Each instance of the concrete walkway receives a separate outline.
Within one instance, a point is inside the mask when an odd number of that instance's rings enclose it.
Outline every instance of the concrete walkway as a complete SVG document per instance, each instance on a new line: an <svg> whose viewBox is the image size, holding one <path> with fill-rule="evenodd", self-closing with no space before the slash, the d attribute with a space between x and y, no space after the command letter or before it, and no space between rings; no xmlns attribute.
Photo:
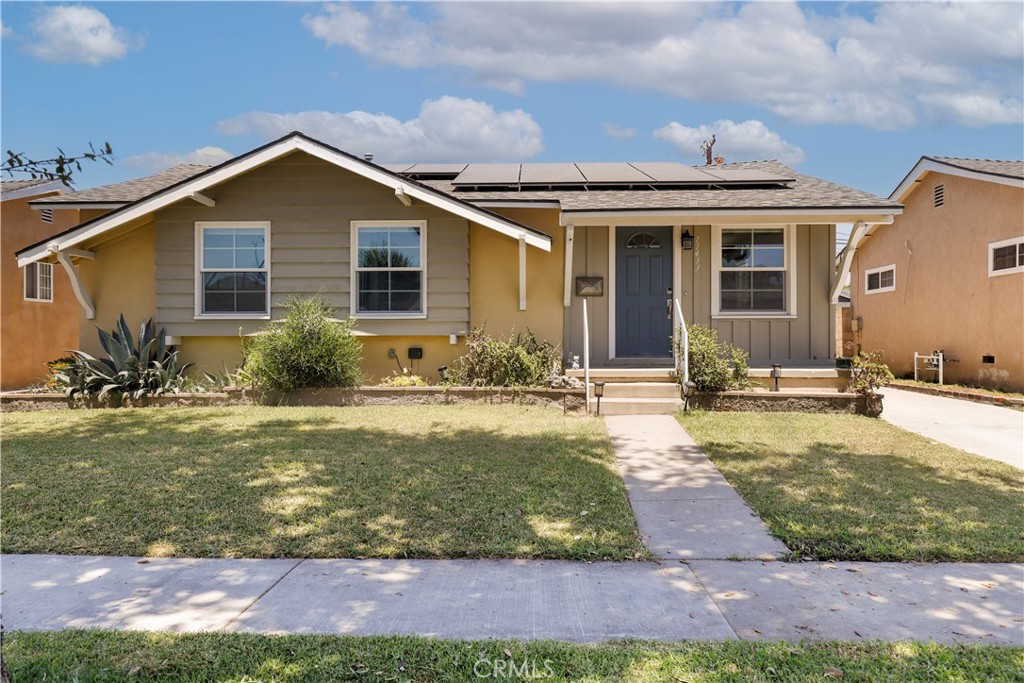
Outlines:
<svg viewBox="0 0 1024 683"><path fill-rule="evenodd" d="M695 561L688 563L579 563L552 561L492 561L139 559L122 557L16 555L1 557L3 627L9 630L52 630L72 627L137 630L320 633L348 635L418 634L446 638L555 639L587 643L622 638L723 640L736 638L768 640L876 639L1024 645L1024 565L988 564L904 564Z"/></svg>
<svg viewBox="0 0 1024 683"><path fill-rule="evenodd" d="M606 416L606 423L641 534L647 548L663 559L774 559L789 553L787 547L769 534L759 517L742 499L709 459L673 417L665 415Z"/></svg>
<svg viewBox="0 0 1024 683"><path fill-rule="evenodd" d="M887 386L882 392L884 396L882 418L890 423L928 438L984 457L1001 461L1024 469L1024 412L1005 407L978 403L957 399L899 390Z"/></svg>

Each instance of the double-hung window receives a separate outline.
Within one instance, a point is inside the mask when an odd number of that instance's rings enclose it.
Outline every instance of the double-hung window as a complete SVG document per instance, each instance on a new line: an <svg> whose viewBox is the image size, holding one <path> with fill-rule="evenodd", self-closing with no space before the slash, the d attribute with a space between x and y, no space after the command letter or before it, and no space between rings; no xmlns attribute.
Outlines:
<svg viewBox="0 0 1024 683"><path fill-rule="evenodd" d="M270 243L270 222L201 222L196 224L197 238L196 315L238 318L268 316L270 311L269 269Z"/></svg>
<svg viewBox="0 0 1024 683"><path fill-rule="evenodd" d="M52 302L53 298L53 269L52 264L43 262L34 262L25 267L24 294L25 301Z"/></svg>
<svg viewBox="0 0 1024 683"><path fill-rule="evenodd" d="M784 227L717 227L713 241L716 299L716 314L720 316L750 316L794 314L791 307L794 273L790 245L791 241L790 228Z"/></svg>
<svg viewBox="0 0 1024 683"><path fill-rule="evenodd" d="M371 317L423 317L426 313L425 291L426 221L353 221L352 226L353 282L352 291L352 311L356 316Z"/></svg>
<svg viewBox="0 0 1024 683"><path fill-rule="evenodd" d="M992 276L1024 272L1024 236L990 243L988 247L989 276Z"/></svg>
<svg viewBox="0 0 1024 683"><path fill-rule="evenodd" d="M865 271L865 293L870 294L895 291L896 287L896 268L895 264L890 264L882 267L871 269Z"/></svg>

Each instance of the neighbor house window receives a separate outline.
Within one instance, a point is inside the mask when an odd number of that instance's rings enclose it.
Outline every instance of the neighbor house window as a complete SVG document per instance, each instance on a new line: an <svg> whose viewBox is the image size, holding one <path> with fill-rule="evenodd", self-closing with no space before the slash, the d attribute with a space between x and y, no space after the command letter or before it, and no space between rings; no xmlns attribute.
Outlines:
<svg viewBox="0 0 1024 683"><path fill-rule="evenodd" d="M247 317L266 317L269 313L269 254L269 240L270 224L266 222L209 222L197 224L197 289L196 314L202 316Z"/></svg>
<svg viewBox="0 0 1024 683"><path fill-rule="evenodd" d="M894 291L896 288L896 283L895 278L896 268L894 264L890 264L879 268L870 269L865 272L865 292L869 294Z"/></svg>
<svg viewBox="0 0 1024 683"><path fill-rule="evenodd" d="M37 262L25 266L24 299L31 301L51 302L53 298L53 264Z"/></svg>
<svg viewBox="0 0 1024 683"><path fill-rule="evenodd" d="M352 309L356 315L387 317L420 317L425 315L425 253L426 221L364 221L352 223L353 243L353 298Z"/></svg>
<svg viewBox="0 0 1024 683"><path fill-rule="evenodd" d="M1017 237L988 244L989 256L989 276L1024 272L1024 237Z"/></svg>
<svg viewBox="0 0 1024 683"><path fill-rule="evenodd" d="M722 316L739 315L767 315L792 314L792 296L794 273L791 251L791 229L787 227L722 227L717 230L713 244L715 273L714 282L717 286L717 314Z"/></svg>

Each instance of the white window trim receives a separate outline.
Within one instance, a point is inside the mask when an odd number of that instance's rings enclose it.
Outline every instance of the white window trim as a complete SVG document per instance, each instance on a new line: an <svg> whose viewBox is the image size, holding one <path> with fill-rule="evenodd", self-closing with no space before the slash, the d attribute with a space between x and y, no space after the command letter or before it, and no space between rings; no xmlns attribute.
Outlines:
<svg viewBox="0 0 1024 683"><path fill-rule="evenodd" d="M271 221L197 221L195 225L194 292L194 320L269 320L271 316L271 292L272 288L271 265ZM267 276L266 313L204 313L202 309L203 284L202 279L203 271L203 257L202 238L203 230L207 228L253 228L256 227L263 228L265 233L265 251L266 265L264 270ZM219 272L253 272L253 269L229 269L219 268L209 270Z"/></svg>
<svg viewBox="0 0 1024 683"><path fill-rule="evenodd" d="M414 319L427 319L428 284L427 271L427 220L396 220L359 220L350 222L350 316L357 319L375 320ZM420 268L415 270L421 273L422 299L421 297L422 311L405 313L397 312L358 312L359 287L358 282L358 229L365 228L397 227L420 227Z"/></svg>
<svg viewBox="0 0 1024 683"><path fill-rule="evenodd" d="M48 262L36 262L25 267L22 279L24 299L25 301L41 303L53 303L54 287L53 264ZM28 296L27 287L28 269L32 267L36 267L36 292L40 292L40 269L45 268L49 270L50 278L50 298L46 298L32 297Z"/></svg>
<svg viewBox="0 0 1024 683"><path fill-rule="evenodd" d="M712 319L795 319L797 315L797 270L796 247L796 226L792 224L739 224L735 225L712 225L712 246L710 255L712 268ZM784 243L786 283L786 310L777 312L754 311L750 312L721 311L720 288L722 229L780 229L784 230ZM774 268L752 268L742 270L763 271L775 271L780 269Z"/></svg>
<svg viewBox="0 0 1024 683"><path fill-rule="evenodd" d="M870 295L896 291L896 285L897 287L896 264L889 264L885 266L869 269L864 271L864 289L865 295ZM890 270L893 272L893 285L886 287L881 287L873 290L868 288L869 275L877 273L881 273Z"/></svg>
<svg viewBox="0 0 1024 683"><path fill-rule="evenodd" d="M1021 236L989 243L987 248L988 250L988 276L992 277L1020 273L1024 272L1024 266L1019 265L1015 267L997 270L994 269L994 251L998 248L1014 245L1024 245L1024 236ZM1018 246L1018 250L1024 247Z"/></svg>

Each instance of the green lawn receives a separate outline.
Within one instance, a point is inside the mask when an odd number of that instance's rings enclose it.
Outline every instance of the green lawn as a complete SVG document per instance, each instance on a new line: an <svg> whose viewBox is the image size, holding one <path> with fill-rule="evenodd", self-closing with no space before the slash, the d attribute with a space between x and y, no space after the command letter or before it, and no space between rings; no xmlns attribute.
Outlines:
<svg viewBox="0 0 1024 683"><path fill-rule="evenodd" d="M8 634L5 652L15 681L87 682L152 681L207 683L288 683L338 681L407 681L442 682L492 680L542 680L556 682L706 683L713 682L769 681L930 682L984 681L994 683L1020 681L1024 660L1024 649L993 646L949 646L902 643L759 643L745 642L658 644L643 641L585 645L546 642L486 641L442 641L413 637L270 636L214 633L180 635L133 632L64 631ZM526 676L509 675L511 665Z"/></svg>
<svg viewBox="0 0 1024 683"><path fill-rule="evenodd" d="M4 552L210 557L535 557L581 559L646 557L602 421L591 417L568 417L546 407L437 406L332 408L257 407L129 409L3 414L2 543Z"/></svg>
<svg viewBox="0 0 1024 683"><path fill-rule="evenodd" d="M905 431L880 420L858 416L787 413L726 413L692 412L680 417L681 423L776 535L800 556L810 556L817 560L1018 562L1024 560L1024 472L1009 465L968 454Z"/></svg>

